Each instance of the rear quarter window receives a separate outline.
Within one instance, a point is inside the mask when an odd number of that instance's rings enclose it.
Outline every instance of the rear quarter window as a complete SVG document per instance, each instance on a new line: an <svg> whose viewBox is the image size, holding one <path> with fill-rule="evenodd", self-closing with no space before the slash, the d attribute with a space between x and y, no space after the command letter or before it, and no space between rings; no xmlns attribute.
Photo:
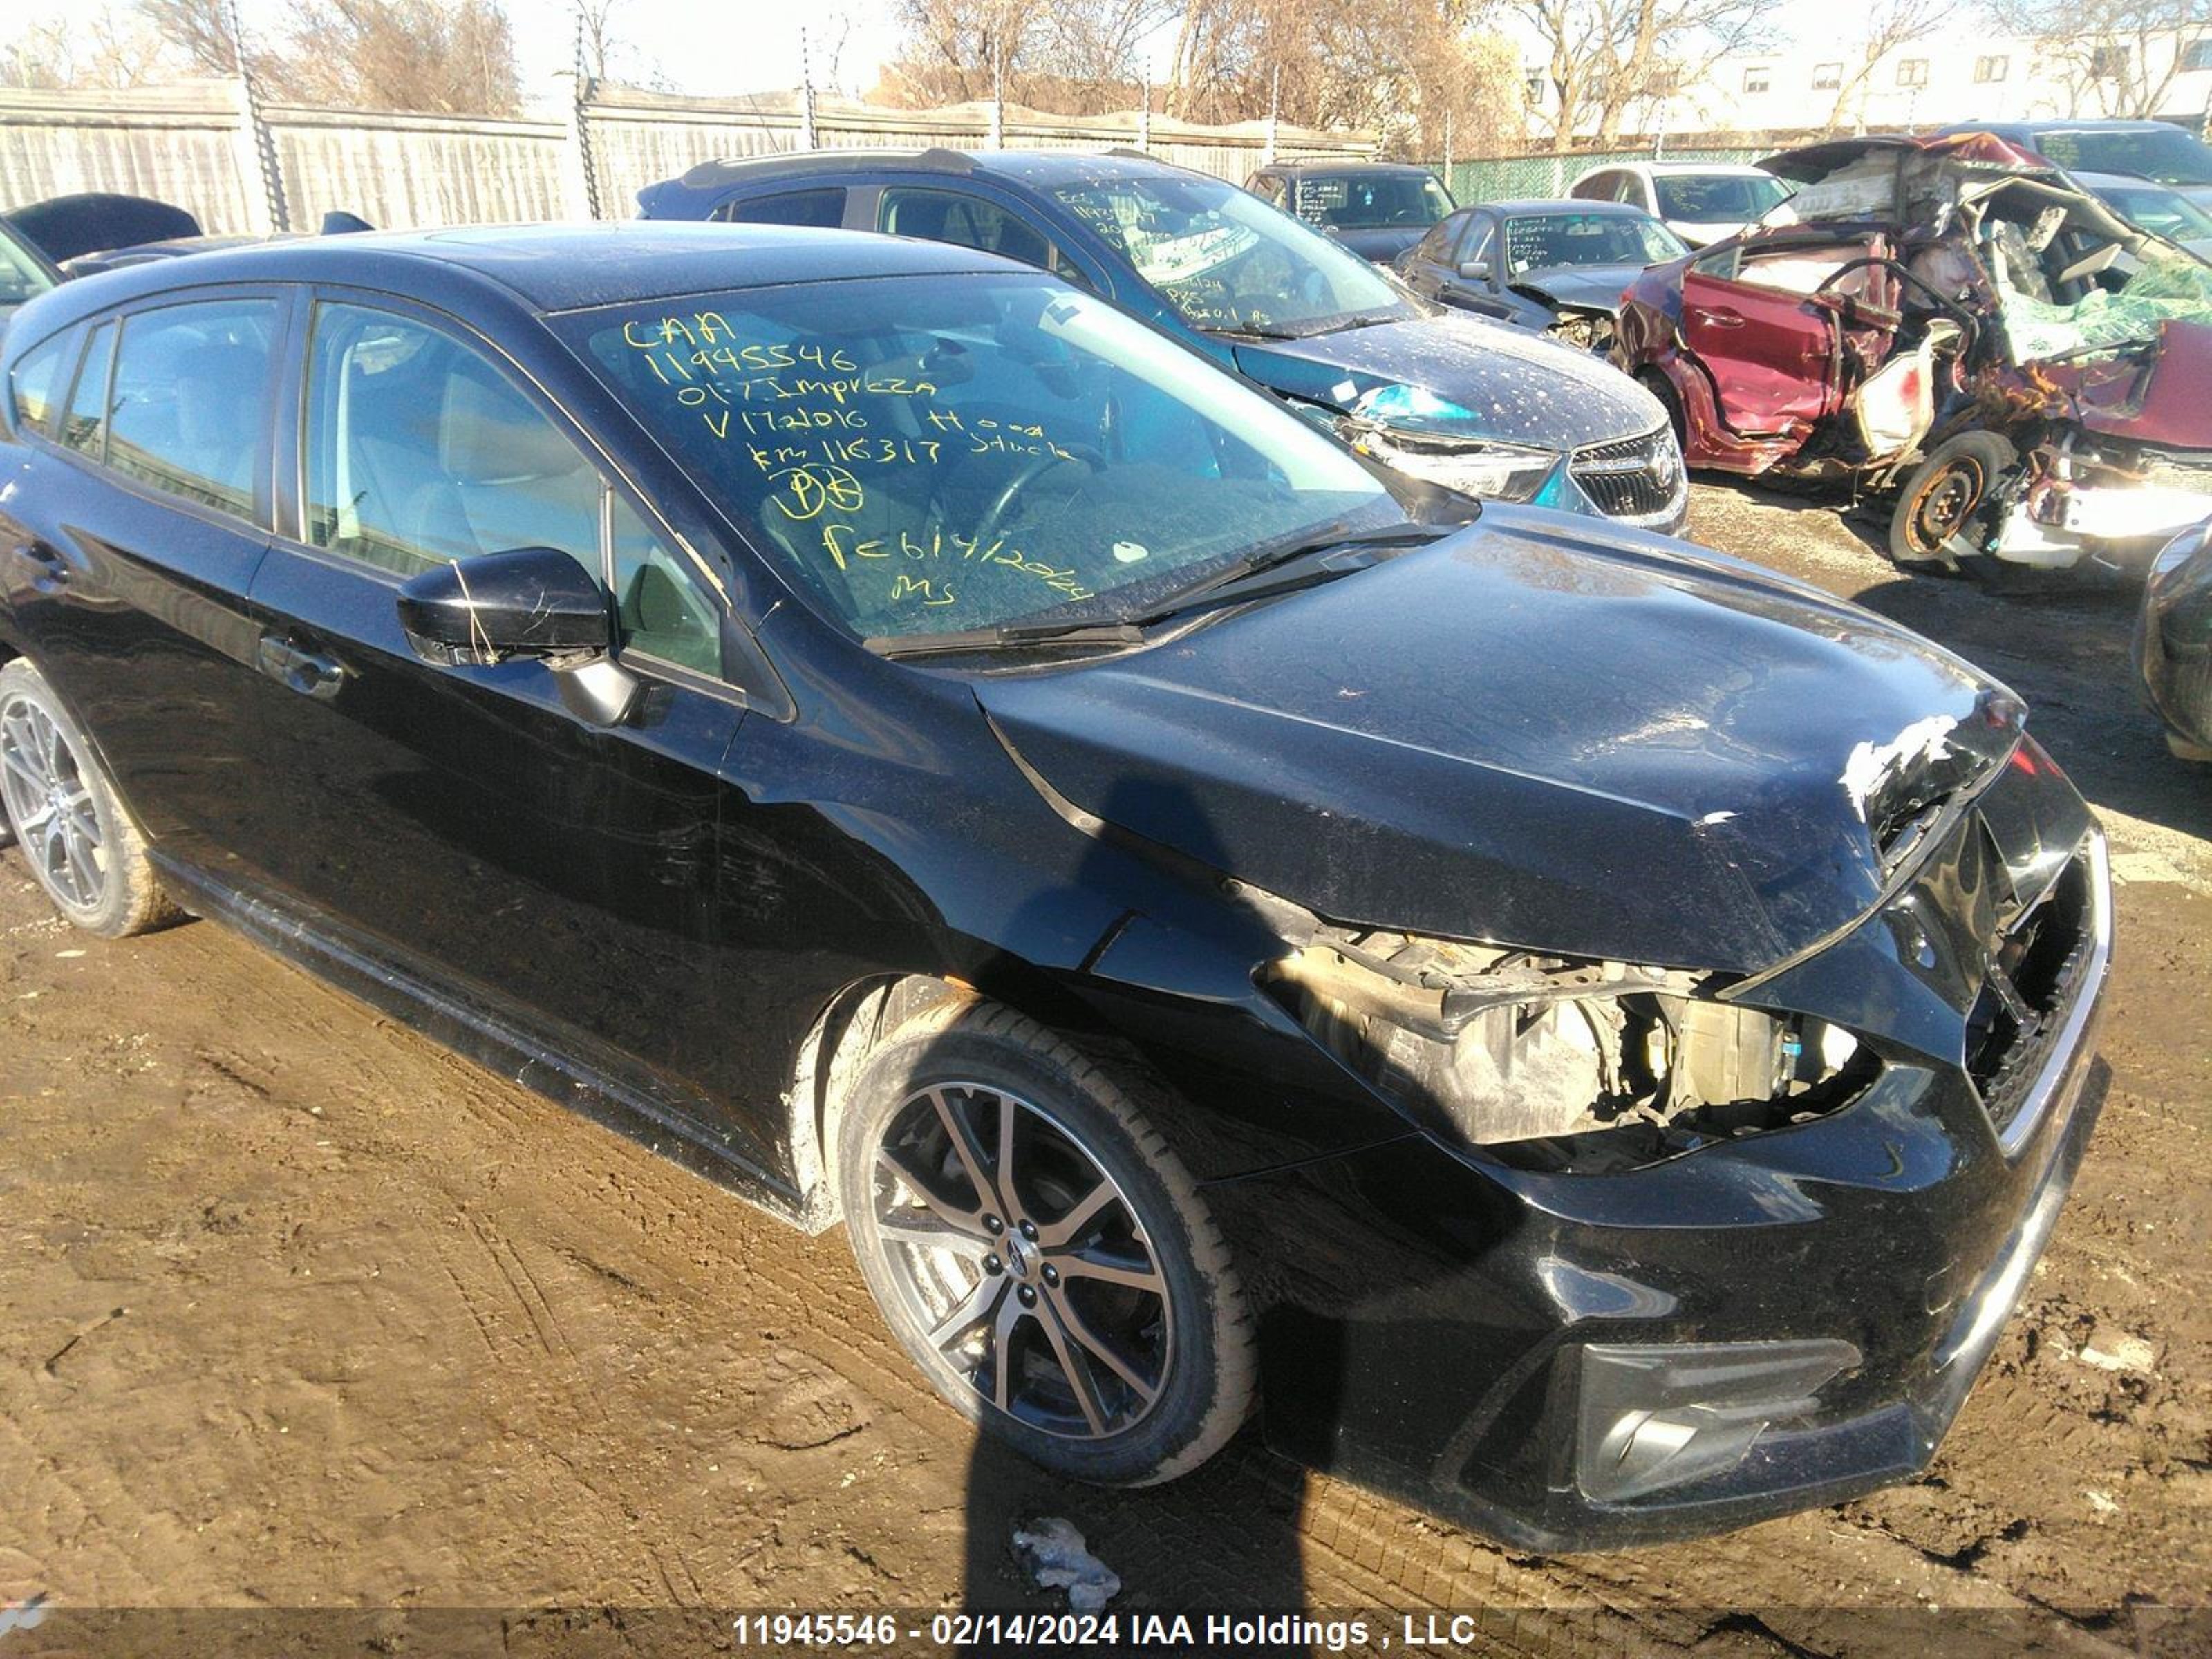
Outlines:
<svg viewBox="0 0 2212 1659"><path fill-rule="evenodd" d="M64 380L67 344L76 337L73 330L66 330L19 356L9 374L9 406L15 431L46 434Z"/></svg>
<svg viewBox="0 0 2212 1659"><path fill-rule="evenodd" d="M712 216L722 222L836 229L842 225L848 193L844 186L827 186L726 202L718 207Z"/></svg>

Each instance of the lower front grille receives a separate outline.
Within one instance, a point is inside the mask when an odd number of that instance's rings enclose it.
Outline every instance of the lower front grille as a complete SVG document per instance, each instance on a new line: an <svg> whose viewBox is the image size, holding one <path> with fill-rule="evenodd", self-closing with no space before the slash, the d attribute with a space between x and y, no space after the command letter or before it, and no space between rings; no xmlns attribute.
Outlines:
<svg viewBox="0 0 2212 1659"><path fill-rule="evenodd" d="M1635 438L1587 447L1573 453L1569 462L1570 475L1605 516L1639 522L1664 522L1674 517L1682 504L1686 489L1686 472L1670 427L1663 426Z"/></svg>
<svg viewBox="0 0 2212 1659"><path fill-rule="evenodd" d="M2093 987L2103 951L2098 869L2087 852L2075 857L2041 898L2014 919L1992 944L1987 979L1969 1020L1967 1066L1995 1129L2009 1152L2031 1131L2041 1083L2075 1024L2072 1017Z"/></svg>

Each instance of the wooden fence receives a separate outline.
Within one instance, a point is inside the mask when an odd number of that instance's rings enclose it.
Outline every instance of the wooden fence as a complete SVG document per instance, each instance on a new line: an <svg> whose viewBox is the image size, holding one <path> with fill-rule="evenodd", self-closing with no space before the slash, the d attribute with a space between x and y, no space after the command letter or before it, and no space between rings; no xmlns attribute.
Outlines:
<svg viewBox="0 0 2212 1659"><path fill-rule="evenodd" d="M678 97L599 85L562 120L519 120L252 104L240 83L217 81L112 94L0 91L0 210L78 191L118 191L182 205L212 234L314 228L325 211L341 208L384 228L632 216L638 189L708 159L819 147L988 148L1135 149L1237 182L1269 156L1368 156L1376 147L1367 135L1321 133L1259 122L1208 128L1135 112L1074 119L983 105L913 112L818 98L810 112L799 94L775 94L732 100Z"/></svg>

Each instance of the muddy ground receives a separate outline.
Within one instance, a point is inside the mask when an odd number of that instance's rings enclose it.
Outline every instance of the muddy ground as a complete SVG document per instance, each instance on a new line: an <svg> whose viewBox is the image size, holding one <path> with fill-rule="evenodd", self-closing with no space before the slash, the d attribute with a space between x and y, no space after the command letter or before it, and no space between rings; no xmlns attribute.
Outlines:
<svg viewBox="0 0 2212 1659"><path fill-rule="evenodd" d="M1122 1497L1061 1486L988 1454L915 1380L876 1320L839 1232L810 1242L637 1146L465 1062L207 923L111 946L55 923L11 853L0 865L0 1601L46 1595L46 1623L0 1636L0 1651L213 1652L218 1622L94 1626L71 1608L369 1608L307 1628L348 1653L550 1653L582 1630L626 1652L714 1650L723 1642L704 1615L608 1620L548 1607L1052 1606L1017 1583L1005 1557L1010 1522L1030 1511L1071 1516L1126 1581L1123 1607L1258 1604L1477 1609L1480 1642L1510 1652L1866 1653L1908 1650L2185 1653L2212 1643L2212 1205L2205 1193L2212 1127L2212 774L2172 762L2131 688L2124 593L1995 599L1963 582L1899 578L1833 504L1701 486L1694 533L1899 617L1997 673L2031 698L2034 728L2104 813L2118 856L2120 951L2105 1035L2112 1097L2073 1200L2007 1334L1929 1476L1869 1499L1687 1546L1548 1563L1516 1555L1332 1480L1305 1479L1247 1442L1171 1489ZM433 1631L421 1608L528 1608Z"/></svg>

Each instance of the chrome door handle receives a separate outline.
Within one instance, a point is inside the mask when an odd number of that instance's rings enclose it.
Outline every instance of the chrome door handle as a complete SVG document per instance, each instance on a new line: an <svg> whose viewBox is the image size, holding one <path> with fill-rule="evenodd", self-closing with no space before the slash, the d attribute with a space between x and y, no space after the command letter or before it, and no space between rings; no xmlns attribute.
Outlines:
<svg viewBox="0 0 2212 1659"><path fill-rule="evenodd" d="M345 678L343 665L332 657L306 650L276 635L263 635L257 644L257 662L261 672L299 694L326 701L337 696Z"/></svg>

